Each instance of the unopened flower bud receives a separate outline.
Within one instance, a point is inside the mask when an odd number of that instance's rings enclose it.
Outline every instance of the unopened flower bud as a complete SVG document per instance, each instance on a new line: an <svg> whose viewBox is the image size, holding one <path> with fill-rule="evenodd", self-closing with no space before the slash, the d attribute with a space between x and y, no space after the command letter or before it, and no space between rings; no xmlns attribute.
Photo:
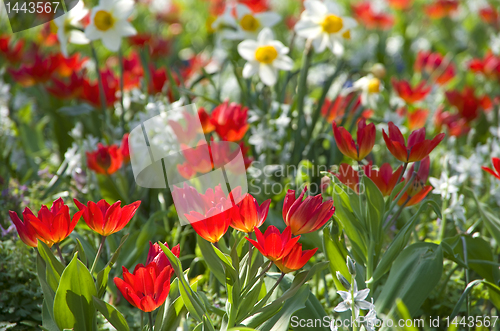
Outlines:
<svg viewBox="0 0 500 331"><path fill-rule="evenodd" d="M337 278L345 289L348 290L350 290L351 286L347 279L338 271L336 273Z"/></svg>
<svg viewBox="0 0 500 331"><path fill-rule="evenodd" d="M330 177L326 176L323 176L321 180L321 191L324 192L326 191L331 182L331 181Z"/></svg>
<svg viewBox="0 0 500 331"><path fill-rule="evenodd" d="M347 267L349 272L352 276L356 276L355 262L348 256L347 257Z"/></svg>
<svg viewBox="0 0 500 331"><path fill-rule="evenodd" d="M377 63L373 65L370 71L376 77L380 79L384 78L386 74L386 70L384 65L380 63Z"/></svg>

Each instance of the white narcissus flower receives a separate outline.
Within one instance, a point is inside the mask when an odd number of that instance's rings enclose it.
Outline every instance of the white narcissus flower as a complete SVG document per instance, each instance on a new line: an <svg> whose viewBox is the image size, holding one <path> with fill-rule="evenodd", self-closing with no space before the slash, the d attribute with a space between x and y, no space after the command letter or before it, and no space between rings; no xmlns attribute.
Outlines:
<svg viewBox="0 0 500 331"><path fill-rule="evenodd" d="M358 291L356 282L354 279L352 289L348 291L336 291L342 298L344 300L333 309L337 312L343 312L351 309L354 304L355 316L358 317L360 309L365 310L371 310L374 306L373 304L365 300L368 295L370 291L369 289L365 289Z"/></svg>
<svg viewBox="0 0 500 331"><path fill-rule="evenodd" d="M258 73L260 78L264 84L271 86L276 83L278 76L278 69L289 71L293 66L293 62L291 58L286 55L289 51L289 48L284 46L280 41L275 40L272 31L268 28L264 28L259 34L257 40L245 40L238 45L238 52L244 59L248 61L243 68L243 78L249 78Z"/></svg>
<svg viewBox="0 0 500 331"><path fill-rule="evenodd" d="M85 28L85 35L91 40L101 39L106 48L112 51L118 51L121 43L121 38L131 36L137 33L135 29L127 20L134 8L134 0L100 0L99 4L92 9L90 24Z"/></svg>
<svg viewBox="0 0 500 331"><path fill-rule="evenodd" d="M226 38L236 40L242 40L248 38L255 38L258 33L264 28L270 28L272 27L281 21L281 17L279 14L272 12L253 13L251 9L244 5L238 4L236 7L236 12L237 20L236 31L231 31L226 34Z"/></svg>
<svg viewBox="0 0 500 331"><path fill-rule="evenodd" d="M342 55L344 50L342 43L343 39L350 39L350 30L357 26L357 22L353 18L349 17L343 16L343 12L341 7L335 3L328 1L323 2L318 0L305 0L304 5L305 9L301 15L300 19L295 26L295 32L300 36L312 40L312 44L317 52L323 52L326 48L331 49L334 54L338 55Z"/></svg>
<svg viewBox="0 0 500 331"><path fill-rule="evenodd" d="M383 90L383 85L381 81L377 78L370 74L363 77L354 82L352 87L349 92L353 91L353 90L361 92L361 102L364 106L368 106L375 109L381 91Z"/></svg>
<svg viewBox="0 0 500 331"><path fill-rule="evenodd" d="M235 19L232 14L234 7L235 6L227 5L226 6L223 13L216 18L210 26L214 33L215 32L220 32L226 30L226 29L231 30L236 29L237 24Z"/></svg>
<svg viewBox="0 0 500 331"><path fill-rule="evenodd" d="M80 21L88 14L88 10L84 8L84 3L80 0L70 11L54 19L51 23L51 30L56 33L60 44L61 52L65 57L68 57L67 46L68 42L76 44L86 44L90 42L83 32L76 28L82 28Z"/></svg>

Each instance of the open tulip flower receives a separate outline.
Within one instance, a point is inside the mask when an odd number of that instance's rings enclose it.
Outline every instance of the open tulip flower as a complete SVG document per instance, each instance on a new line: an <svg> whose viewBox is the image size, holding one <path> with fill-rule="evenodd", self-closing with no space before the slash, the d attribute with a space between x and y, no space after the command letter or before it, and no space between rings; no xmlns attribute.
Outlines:
<svg viewBox="0 0 500 331"><path fill-rule="evenodd" d="M343 154L357 161L363 160L371 151L375 143L376 132L375 125L371 122L368 126L366 123L366 119L362 118L358 123L357 138L357 144L353 139L350 133L344 127L337 127L337 123L333 122L332 125L334 136L337 146L341 152Z"/></svg>
<svg viewBox="0 0 500 331"><path fill-rule="evenodd" d="M114 173L119 170L121 166L123 161L123 157L119 148L117 145L105 146L99 143L97 151L90 152L86 152L87 160L87 164L89 168L97 173L102 174L106 174L110 175Z"/></svg>
<svg viewBox="0 0 500 331"><path fill-rule="evenodd" d="M9 213L11 218L15 225L22 240L29 246L36 247L37 245L36 239L41 240L50 247L64 240L72 232L84 211L78 211L71 219L68 206L64 204L63 198L59 198L53 202L50 210L43 204L36 217L30 209L26 208L23 213L24 222L21 222L16 213L11 211ZM36 238L34 234L36 232Z"/></svg>
<svg viewBox="0 0 500 331"><path fill-rule="evenodd" d="M408 81L402 80L398 81L397 79L393 78L391 81L394 88L399 97L405 101L406 103L411 104L421 101L428 95L431 89L431 86L426 87L426 82L424 81L420 82L416 87L412 87Z"/></svg>
<svg viewBox="0 0 500 331"><path fill-rule="evenodd" d="M378 170L374 170L371 166L366 166L364 170L367 177L371 179L374 183L380 190L384 196L389 196L397 184L403 170L403 166L401 166L394 171L389 163L384 163Z"/></svg>
<svg viewBox="0 0 500 331"><path fill-rule="evenodd" d="M229 199L222 199L220 203L211 208L204 214L194 211L184 215L193 227L197 234L206 240L214 244L218 242L227 231L231 223L232 204Z"/></svg>
<svg viewBox="0 0 500 331"><path fill-rule="evenodd" d="M307 185L297 199L295 196L295 190L288 190L284 201L283 210L283 218L286 225L290 227L293 234L296 235L317 231L328 222L335 212L335 208L333 205L333 201L327 201L323 202L323 197L319 195L313 197L309 196L303 200L304 195L307 190Z"/></svg>
<svg viewBox="0 0 500 331"><path fill-rule="evenodd" d="M398 203L400 205L411 206L417 204L423 200L432 189L432 186L426 184L429 176L430 166L430 159L427 155L420 163L420 166L415 177L413 182L406 192L402 196ZM409 181L414 171L414 163L410 168L405 182Z"/></svg>
<svg viewBox="0 0 500 331"><path fill-rule="evenodd" d="M441 133L439 134L431 140L425 139L426 130L423 128L413 131L408 138L408 144L406 144L405 139L398 127L393 122L389 122L389 136L383 129L383 136L388 149L397 159L405 163L421 161L432 152L437 145L444 139L445 134Z"/></svg>
<svg viewBox="0 0 500 331"><path fill-rule="evenodd" d="M282 233L274 226L269 226L263 235L257 227L255 230L257 241L256 241L247 237L245 238L256 247L265 257L274 262L278 261L288 255L297 243L300 238L300 236L292 238L291 228L288 226Z"/></svg>
<svg viewBox="0 0 500 331"><path fill-rule="evenodd" d="M145 312L151 312L155 310L165 302L170 290L170 281L173 270L170 265L161 269L154 261L145 266L141 264L137 265L132 274L123 266L123 279L115 276L114 283L128 302L135 307Z"/></svg>
<svg viewBox="0 0 500 331"><path fill-rule="evenodd" d="M266 218L268 213L271 200L269 199L263 202L260 206L255 198L251 194L246 194L244 198L236 206L231 209L231 222L230 226L235 229L242 232L246 233L250 233L254 231L254 228L260 227L264 222Z"/></svg>
<svg viewBox="0 0 500 331"><path fill-rule="evenodd" d="M276 266L285 274L291 272L301 269L310 259L316 252L319 248L315 248L311 250L302 250L302 244L296 243L288 254L281 259L275 262Z"/></svg>
<svg viewBox="0 0 500 331"><path fill-rule="evenodd" d="M494 170L485 166L482 166L482 169L487 172L494 176L495 178L500 179L500 158L493 157L491 160L494 168Z"/></svg>
<svg viewBox="0 0 500 331"><path fill-rule="evenodd" d="M103 199L96 203L89 201L86 206L76 199L73 200L82 214L83 212L83 217L87 225L94 231L105 237L106 237L123 229L133 217L141 202L137 201L129 205L121 207L121 201L117 201L111 206Z"/></svg>

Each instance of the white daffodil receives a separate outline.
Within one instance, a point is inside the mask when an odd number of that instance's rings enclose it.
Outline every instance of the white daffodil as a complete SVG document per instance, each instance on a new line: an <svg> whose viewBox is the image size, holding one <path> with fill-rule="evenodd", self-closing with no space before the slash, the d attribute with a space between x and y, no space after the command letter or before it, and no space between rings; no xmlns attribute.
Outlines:
<svg viewBox="0 0 500 331"><path fill-rule="evenodd" d="M90 42L83 32L78 29L83 27L80 22L87 14L88 10L84 8L84 3L80 0L70 11L54 19L51 23L51 30L56 33L60 44L61 52L65 57L68 57L67 46L68 42L76 44L86 44Z"/></svg>
<svg viewBox="0 0 500 331"><path fill-rule="evenodd" d="M270 28L277 24L277 23L281 21L281 17L278 13L271 12L253 13L251 9L244 5L238 4L236 7L236 12L237 20L236 31L228 31L225 38L236 40L242 40L248 38L255 38L258 33L264 28Z"/></svg>
<svg viewBox="0 0 500 331"><path fill-rule="evenodd" d="M268 28L264 28L259 34L257 40L245 40L238 45L238 52L244 59L248 61L243 68L243 78L249 78L258 73L260 78L264 84L271 86L276 83L278 76L278 69L289 71L293 66L293 62L291 58L286 55L289 51L289 48L284 46L280 41L275 40L272 31Z"/></svg>
<svg viewBox="0 0 500 331"><path fill-rule="evenodd" d="M137 33L135 29L127 20L133 11L134 1L132 0L100 0L99 5L92 9L90 24L85 28L85 35L91 40L101 39L106 48L112 51L118 51L121 43L121 38L131 36Z"/></svg>
<svg viewBox="0 0 500 331"><path fill-rule="evenodd" d="M312 44L317 52L322 52L327 48L331 49L334 54L338 55L342 55L344 50L342 43L343 39L350 39L350 30L357 26L357 22L353 18L349 17L343 16L343 12L341 7L335 3L328 1L323 2L318 0L305 0L304 5L305 9L295 27L296 35L312 40Z"/></svg>
<svg viewBox="0 0 500 331"><path fill-rule="evenodd" d="M373 304L365 300L369 293L371 289L365 289L358 291L356 282L354 279L353 283L353 287L348 291L336 291L342 298L344 300L333 309L337 312L343 312L349 310L351 310L353 305L354 305L356 319L359 315L359 309L365 310L369 310L373 308Z"/></svg>
<svg viewBox="0 0 500 331"><path fill-rule="evenodd" d="M440 194L443 199L449 199L451 194L457 193L459 189L456 185L458 182L458 176L454 176L448 177L448 174L442 171L440 179L434 178L433 177L429 178L430 184L434 187L433 192L435 194Z"/></svg>
<svg viewBox="0 0 500 331"><path fill-rule="evenodd" d="M368 106L372 108L375 107L381 92L383 89L383 85L381 81L377 78L370 74L363 77L354 82L352 87L349 92L356 90L361 92L361 102L364 106Z"/></svg>
<svg viewBox="0 0 500 331"><path fill-rule="evenodd" d="M235 7L230 5L226 5L224 12L215 19L210 26L213 31L211 32L223 32L224 34L235 30L237 26L236 20L232 14L233 8ZM225 35L222 36L225 37Z"/></svg>

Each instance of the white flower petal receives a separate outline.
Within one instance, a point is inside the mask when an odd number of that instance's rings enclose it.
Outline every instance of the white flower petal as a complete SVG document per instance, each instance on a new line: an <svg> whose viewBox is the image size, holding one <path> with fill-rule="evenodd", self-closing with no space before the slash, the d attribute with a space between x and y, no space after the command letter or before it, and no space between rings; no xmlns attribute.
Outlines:
<svg viewBox="0 0 500 331"><path fill-rule="evenodd" d="M331 1L325 1L325 7L326 7L329 14L333 14L339 16L341 16L343 13L343 9L338 4Z"/></svg>
<svg viewBox="0 0 500 331"><path fill-rule="evenodd" d="M248 61L252 61L255 60L255 53L258 46L257 42L253 40L245 40L239 44L238 47L238 52L242 58L243 58Z"/></svg>
<svg viewBox="0 0 500 331"><path fill-rule="evenodd" d="M240 19L244 16L248 14L252 14L253 13L251 9L245 5L243 4L237 4L236 7L236 14L238 19Z"/></svg>
<svg viewBox="0 0 500 331"><path fill-rule="evenodd" d="M137 34L137 32L135 28L131 25L131 23L125 20L120 20L122 21L117 22L115 28L118 33L122 36L131 36Z"/></svg>
<svg viewBox="0 0 500 331"><path fill-rule="evenodd" d="M325 50L329 43L329 38L327 34L321 34L320 36L313 40L313 46L316 52L319 53L323 52Z"/></svg>
<svg viewBox="0 0 500 331"><path fill-rule="evenodd" d="M276 84L278 76L277 69L270 65L264 64L261 63L259 69L259 76L262 82L268 86L272 86Z"/></svg>
<svg viewBox="0 0 500 331"><path fill-rule="evenodd" d="M259 34L257 40L260 46L261 45L268 45L272 40L273 42L274 36L272 30L266 27L267 28L262 29L262 30Z"/></svg>
<svg viewBox="0 0 500 331"><path fill-rule="evenodd" d="M270 45L274 47L278 53L278 54L283 55L288 54L289 50L289 48L284 46L281 42L277 40L273 40L267 45Z"/></svg>
<svg viewBox="0 0 500 331"><path fill-rule="evenodd" d="M274 66L279 69L287 71L290 71L293 67L294 62L293 61L290 57L286 56L280 56L274 61L273 62L273 66Z"/></svg>
<svg viewBox="0 0 500 331"><path fill-rule="evenodd" d="M85 29L85 36L90 40L96 40L100 38L101 34L102 33L98 30L97 29L94 24L89 24Z"/></svg>
<svg viewBox="0 0 500 331"><path fill-rule="evenodd" d="M101 38L103 45L111 51L116 52L118 51L121 43L121 38L120 36L113 33L104 33Z"/></svg>
<svg viewBox="0 0 500 331"><path fill-rule="evenodd" d="M340 303L334 308L334 311L339 312L343 312L349 310L350 310L351 307L344 301Z"/></svg>
<svg viewBox="0 0 500 331"><path fill-rule="evenodd" d="M373 304L367 301L362 300L360 301L356 301L356 306L364 310L368 310L373 308Z"/></svg>
<svg viewBox="0 0 500 331"><path fill-rule="evenodd" d="M304 2L304 6L310 16L324 16L329 11L323 2L315 0L307 0L305 1Z"/></svg>
<svg viewBox="0 0 500 331"><path fill-rule="evenodd" d="M255 14L255 18L258 19L258 20L263 27L271 27L275 25L280 22L282 18L279 14L272 12L265 12L263 13Z"/></svg>
<svg viewBox="0 0 500 331"><path fill-rule="evenodd" d="M356 27L358 24L356 20L350 17L343 17L343 26L344 30L349 30Z"/></svg>
<svg viewBox="0 0 500 331"><path fill-rule="evenodd" d="M116 2L114 6L112 11L113 15L114 16L120 19L127 19L132 13L134 9L134 1L132 0L121 0Z"/></svg>
<svg viewBox="0 0 500 331"><path fill-rule="evenodd" d="M89 42L89 40L82 31L74 30L72 30L69 34L69 42L72 43L81 45L90 43Z"/></svg>
<svg viewBox="0 0 500 331"><path fill-rule="evenodd" d="M351 293L346 291L337 291L337 293L341 296L343 300L350 300L351 298Z"/></svg>
<svg viewBox="0 0 500 331"><path fill-rule="evenodd" d="M255 61L250 61L246 63L243 69L242 74L244 78L249 78L253 76L259 72L259 68L260 66L259 62Z"/></svg>
<svg viewBox="0 0 500 331"><path fill-rule="evenodd" d="M301 37L313 39L318 37L322 33L322 29L320 25L312 21L308 20L299 20L301 21L297 22L294 28L297 35L301 36Z"/></svg>
<svg viewBox="0 0 500 331"><path fill-rule="evenodd" d="M336 38L332 36L331 41L332 50L333 54L337 55L338 56L342 56L344 52L344 47L340 41Z"/></svg>

